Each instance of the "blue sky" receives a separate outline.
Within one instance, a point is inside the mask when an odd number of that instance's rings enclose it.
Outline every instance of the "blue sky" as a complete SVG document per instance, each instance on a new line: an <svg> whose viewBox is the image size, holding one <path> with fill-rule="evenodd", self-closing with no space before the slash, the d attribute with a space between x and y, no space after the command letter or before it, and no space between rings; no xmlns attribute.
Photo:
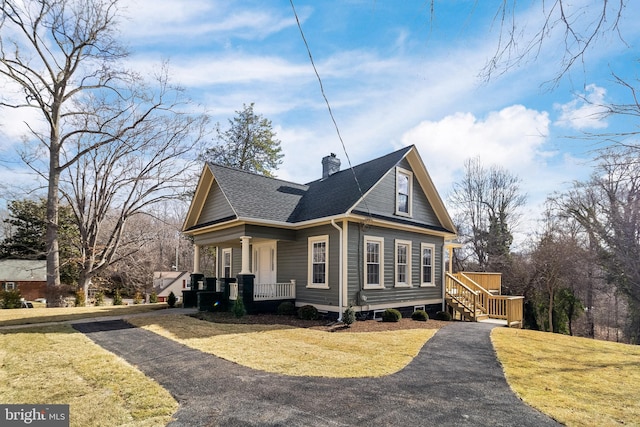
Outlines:
<svg viewBox="0 0 640 427"><path fill-rule="evenodd" d="M536 58L486 83L478 75L496 50L499 33L494 16L499 1L454 0L436 2L433 17L428 0L294 0L295 7L351 161L355 165L410 144L416 145L443 199L460 176L465 159L479 155L484 165L499 164L519 176L529 197L526 216L534 219L547 195L573 181L588 177L594 142L570 138L584 132L604 132L636 127L629 119L598 119L580 97L584 96L597 102L623 102L625 93L612 82L611 70L627 77L636 75L640 29L631 19L640 15L638 2L628 6L621 25L626 45L613 36L602 37L585 59L552 90L542 84L555 76L563 47L554 32ZM205 0L131 0L123 2L127 19L122 19L121 38L130 48L129 66L143 73L151 73L164 59L169 61L173 81L185 87L191 97L224 126L244 104L255 103L255 110L272 121L286 157L276 176L297 182L308 182L321 176L321 158L333 151L347 168L348 162L329 115L288 0L259 1ZM515 21L526 35L539 26L540 2L520 2ZM7 154L19 140L18 112L4 113L0 129L5 135L3 148Z"/></svg>

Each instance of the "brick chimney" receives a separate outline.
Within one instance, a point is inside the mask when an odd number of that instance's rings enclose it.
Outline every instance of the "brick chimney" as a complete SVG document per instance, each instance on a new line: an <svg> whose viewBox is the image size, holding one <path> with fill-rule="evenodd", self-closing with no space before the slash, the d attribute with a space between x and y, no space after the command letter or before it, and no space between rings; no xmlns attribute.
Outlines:
<svg viewBox="0 0 640 427"><path fill-rule="evenodd" d="M330 155L323 158L322 161L323 173L322 178L325 179L337 172L339 172L341 163L339 159L337 158L335 153L331 153Z"/></svg>

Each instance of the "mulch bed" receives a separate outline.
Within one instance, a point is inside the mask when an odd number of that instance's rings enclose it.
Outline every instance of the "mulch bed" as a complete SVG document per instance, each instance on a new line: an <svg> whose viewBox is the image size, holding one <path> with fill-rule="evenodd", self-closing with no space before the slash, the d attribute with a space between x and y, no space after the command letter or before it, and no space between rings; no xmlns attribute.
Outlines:
<svg viewBox="0 0 640 427"><path fill-rule="evenodd" d="M413 329L438 329L448 324L450 322L429 319L425 322L412 320L411 318L403 318L396 322L384 322L375 320L357 321L348 327L341 323L324 319L314 320L304 320L292 315L262 314L258 314L246 315L240 318L236 318L232 313L226 312L217 312L213 313L205 312L198 312L194 317L213 322L224 323L243 324L283 325L301 328L307 328L332 332L368 332Z"/></svg>

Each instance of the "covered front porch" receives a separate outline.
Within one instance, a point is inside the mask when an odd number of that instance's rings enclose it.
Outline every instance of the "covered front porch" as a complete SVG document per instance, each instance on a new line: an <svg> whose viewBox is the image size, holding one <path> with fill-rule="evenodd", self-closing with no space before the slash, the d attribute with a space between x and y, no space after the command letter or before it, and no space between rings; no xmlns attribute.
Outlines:
<svg viewBox="0 0 640 427"><path fill-rule="evenodd" d="M296 298L296 280L277 281L277 240L262 237L256 238L249 236L242 236L216 242L212 244L194 244L194 264L191 279L191 291L184 294L184 304L189 307L196 307L202 311L210 311L227 310L239 297L249 313L267 311L275 311L280 303L284 301L294 302ZM203 252L209 257L207 268L201 269ZM203 251L206 246L209 250Z"/></svg>

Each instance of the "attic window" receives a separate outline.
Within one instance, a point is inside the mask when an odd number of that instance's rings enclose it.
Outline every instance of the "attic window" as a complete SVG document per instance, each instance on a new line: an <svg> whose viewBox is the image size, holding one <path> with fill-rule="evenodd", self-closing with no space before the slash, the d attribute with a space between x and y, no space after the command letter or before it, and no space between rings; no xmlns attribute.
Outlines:
<svg viewBox="0 0 640 427"><path fill-rule="evenodd" d="M396 214L404 216L412 216L412 195L413 173L410 171L400 168L396 168Z"/></svg>

